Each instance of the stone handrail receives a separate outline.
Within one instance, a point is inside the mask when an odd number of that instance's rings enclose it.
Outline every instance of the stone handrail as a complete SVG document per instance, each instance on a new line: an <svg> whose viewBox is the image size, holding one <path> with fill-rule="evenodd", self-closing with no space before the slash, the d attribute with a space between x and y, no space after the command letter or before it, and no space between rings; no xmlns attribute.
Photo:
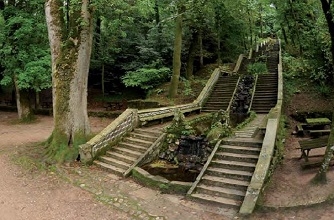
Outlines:
<svg viewBox="0 0 334 220"><path fill-rule="evenodd" d="M283 98L283 81L282 70L281 47L279 53L278 76L278 86L277 103L275 107L270 110L268 117L266 128L266 132L264 137L262 146L258 161L253 175L251 181L249 185L242 205L239 211L240 214L248 215L252 213L259 197L262 192L269 170L274 153L274 151L281 113L282 104ZM279 43L280 46L280 40Z"/></svg>
<svg viewBox="0 0 334 220"><path fill-rule="evenodd" d="M207 160L207 161L203 167L200 173L196 178L196 180L192 185L188 192L187 193L188 196L190 196L194 190L195 189L202 178L204 174L211 162L222 141L223 140L219 140L216 144L213 150Z"/></svg>
<svg viewBox="0 0 334 220"><path fill-rule="evenodd" d="M211 75L210 79L207 82L205 86L198 97L197 98L194 102L195 103L202 107L212 91L214 86L219 78L220 74L220 72L219 68L216 68Z"/></svg>
<svg viewBox="0 0 334 220"><path fill-rule="evenodd" d="M254 100L254 96L256 91L256 87L258 79L258 73L255 78L255 80L253 88L251 100L248 110L249 113L252 108L253 100Z"/></svg>
<svg viewBox="0 0 334 220"><path fill-rule="evenodd" d="M143 154L129 167L123 175L125 177L129 176L130 175L132 170L140 163L145 159L143 158L150 156L154 150L155 151L160 145L161 147L162 143L165 139L167 135L166 133L162 133L156 141L148 148L144 154Z"/></svg>
<svg viewBox="0 0 334 220"><path fill-rule="evenodd" d="M150 109L139 110L138 113L139 119L142 124L145 124L146 122L151 120L162 119L173 115L176 109L180 109L182 113L196 111L200 110L203 105L210 94L220 75L220 71L219 68L216 68L211 75L205 86L196 100L195 100L191 103L173 106L165 107Z"/></svg>
<svg viewBox="0 0 334 220"><path fill-rule="evenodd" d="M85 144L79 145L79 150L80 160L85 163L90 162L97 156L103 153L108 145L112 145L117 142L128 132L133 130L137 126L138 120L138 109L126 109L123 113L97 135L95 136Z"/></svg>
<svg viewBox="0 0 334 220"><path fill-rule="evenodd" d="M239 77L236 84L235 88L231 97L232 97L229 102L229 104L227 108L227 111L230 112L231 111L231 107L234 100L234 98L236 94L240 80L241 77L239 75Z"/></svg>
<svg viewBox="0 0 334 220"><path fill-rule="evenodd" d="M233 71L231 72L234 74L236 74L239 70L242 62L245 56L242 54L240 54L238 58L237 62Z"/></svg>

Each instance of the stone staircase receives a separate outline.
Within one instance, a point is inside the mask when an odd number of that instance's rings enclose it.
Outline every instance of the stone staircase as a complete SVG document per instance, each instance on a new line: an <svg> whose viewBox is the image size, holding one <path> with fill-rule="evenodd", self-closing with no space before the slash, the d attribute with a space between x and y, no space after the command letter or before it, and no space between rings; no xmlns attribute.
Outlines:
<svg viewBox="0 0 334 220"><path fill-rule="evenodd" d="M123 175L137 160L158 138L162 134L162 130L160 128L150 127L145 128L136 129L130 133L127 137L123 138L121 142L114 146L108 151L107 151L105 155L98 158L98 160L94 160L94 164L108 171L118 175Z"/></svg>
<svg viewBox="0 0 334 220"><path fill-rule="evenodd" d="M251 121L248 125L243 128L242 128L237 131L235 131L234 136L237 138L252 138L257 136L255 135L260 135L258 132L266 126L266 123L263 121L267 119L266 118L267 114L257 114L255 119Z"/></svg>
<svg viewBox="0 0 334 220"><path fill-rule="evenodd" d="M255 89L255 92L252 103L251 110L256 112L258 114L267 114L270 110L272 108L276 105L277 101L278 83L278 75L273 73L269 73L271 74L260 74L258 77Z"/></svg>
<svg viewBox="0 0 334 220"><path fill-rule="evenodd" d="M213 89L211 94L208 99L203 108L202 111L207 112L215 112L221 109L226 110L227 110L238 80L239 76L234 75L232 76L220 76L220 77L217 82Z"/></svg>
<svg viewBox="0 0 334 220"><path fill-rule="evenodd" d="M245 196L247 188L253 175L262 145L262 141L251 138L232 138L222 142L211 162L198 184L190 196L193 198L208 202L212 202L228 208L233 208L238 209L241 205Z"/></svg>

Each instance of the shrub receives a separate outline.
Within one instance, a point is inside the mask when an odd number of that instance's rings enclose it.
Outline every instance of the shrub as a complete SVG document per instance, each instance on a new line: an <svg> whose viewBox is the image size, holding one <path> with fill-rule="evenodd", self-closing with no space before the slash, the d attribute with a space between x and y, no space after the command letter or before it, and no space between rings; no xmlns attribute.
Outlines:
<svg viewBox="0 0 334 220"><path fill-rule="evenodd" d="M170 69L166 67L155 69L157 68L141 68L134 71L128 71L122 78L123 83L128 87L139 87L144 90L148 90L154 88L159 85L165 82L168 78L170 74Z"/></svg>
<svg viewBox="0 0 334 220"><path fill-rule="evenodd" d="M247 72L250 74L263 74L268 72L267 68L266 63L262 62L254 62L256 63L249 64L247 67Z"/></svg>

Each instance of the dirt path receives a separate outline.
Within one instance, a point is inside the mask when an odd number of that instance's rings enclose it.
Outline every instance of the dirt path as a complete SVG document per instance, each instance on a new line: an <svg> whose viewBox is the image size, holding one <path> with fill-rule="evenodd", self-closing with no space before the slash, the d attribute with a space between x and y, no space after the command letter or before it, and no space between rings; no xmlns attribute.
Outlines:
<svg viewBox="0 0 334 220"><path fill-rule="evenodd" d="M13 164L10 158L14 155L19 148L30 143L44 141L50 134L52 130L52 118L48 117L38 117L38 122L31 124L19 124L15 123L16 114L0 112L0 204L0 220L41 219L90 219L127 219L126 213L115 210L95 200L92 194L65 182L53 175L34 174L28 173ZM110 122L94 118L92 121L92 129L96 131Z"/></svg>

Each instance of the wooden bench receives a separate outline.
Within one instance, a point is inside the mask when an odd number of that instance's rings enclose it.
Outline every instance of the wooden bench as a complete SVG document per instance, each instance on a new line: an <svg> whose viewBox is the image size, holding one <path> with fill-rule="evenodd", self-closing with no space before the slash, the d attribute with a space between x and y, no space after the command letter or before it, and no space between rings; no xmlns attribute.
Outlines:
<svg viewBox="0 0 334 220"><path fill-rule="evenodd" d="M304 126L307 124L303 123L298 123L296 126L296 134L300 136L304 136Z"/></svg>
<svg viewBox="0 0 334 220"><path fill-rule="evenodd" d="M319 137L317 136L328 135L330 133L330 129L325 129L323 130L309 130L310 135L312 136Z"/></svg>
<svg viewBox="0 0 334 220"><path fill-rule="evenodd" d="M301 154L300 159L303 158L306 160L304 161L308 161L309 153L312 149L320 148L325 147L327 146L328 138L328 136L323 136L323 137L306 140L304 140L298 141L300 146L300 148L296 148L301 150Z"/></svg>

